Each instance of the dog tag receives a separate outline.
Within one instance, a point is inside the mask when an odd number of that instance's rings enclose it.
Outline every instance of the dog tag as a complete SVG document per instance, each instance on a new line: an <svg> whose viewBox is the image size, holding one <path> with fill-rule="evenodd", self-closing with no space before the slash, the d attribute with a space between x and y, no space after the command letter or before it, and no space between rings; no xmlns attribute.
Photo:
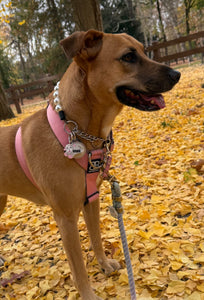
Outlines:
<svg viewBox="0 0 204 300"><path fill-rule="evenodd" d="M64 155L70 159L75 158L81 158L86 152L86 148L84 144L76 140L75 140L71 142L66 145L64 149Z"/></svg>

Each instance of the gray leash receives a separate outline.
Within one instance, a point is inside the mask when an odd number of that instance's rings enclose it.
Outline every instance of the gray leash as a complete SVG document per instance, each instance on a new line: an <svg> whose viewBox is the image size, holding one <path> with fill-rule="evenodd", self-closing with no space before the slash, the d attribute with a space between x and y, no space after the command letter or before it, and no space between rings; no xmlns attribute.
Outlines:
<svg viewBox="0 0 204 300"><path fill-rule="evenodd" d="M119 183L114 176L109 176L108 181L110 182L112 195L113 206L109 208L111 214L114 218L118 219L118 223L120 232L125 260L127 269L129 285L130 288L131 300L136 300L135 282L134 281L132 266L130 258L126 234L123 221L123 216L122 198Z"/></svg>

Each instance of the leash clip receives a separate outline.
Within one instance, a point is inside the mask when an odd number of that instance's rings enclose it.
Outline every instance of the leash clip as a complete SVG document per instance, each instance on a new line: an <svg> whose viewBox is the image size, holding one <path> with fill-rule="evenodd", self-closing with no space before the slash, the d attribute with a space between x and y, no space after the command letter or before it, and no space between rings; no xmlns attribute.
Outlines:
<svg viewBox="0 0 204 300"><path fill-rule="evenodd" d="M106 150L106 155L109 155L111 152L111 140L109 139L104 142Z"/></svg>

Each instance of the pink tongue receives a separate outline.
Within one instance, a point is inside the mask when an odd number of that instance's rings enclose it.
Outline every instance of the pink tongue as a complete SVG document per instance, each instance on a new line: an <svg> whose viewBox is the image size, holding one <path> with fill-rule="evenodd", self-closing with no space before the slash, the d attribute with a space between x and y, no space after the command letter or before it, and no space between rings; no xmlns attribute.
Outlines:
<svg viewBox="0 0 204 300"><path fill-rule="evenodd" d="M144 100L150 102L154 105L156 105L161 109L165 107L165 104L163 96L161 94L155 95L149 95L141 94L140 92L140 97Z"/></svg>

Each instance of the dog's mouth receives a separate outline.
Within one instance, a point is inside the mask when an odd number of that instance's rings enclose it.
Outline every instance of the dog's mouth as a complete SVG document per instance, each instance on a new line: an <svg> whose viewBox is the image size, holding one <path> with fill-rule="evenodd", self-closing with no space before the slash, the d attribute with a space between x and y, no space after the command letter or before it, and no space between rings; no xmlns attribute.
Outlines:
<svg viewBox="0 0 204 300"><path fill-rule="evenodd" d="M116 88L116 94L118 99L122 104L136 108L143 111L156 111L165 107L164 97L160 94L152 94L141 92L126 86L121 86Z"/></svg>

